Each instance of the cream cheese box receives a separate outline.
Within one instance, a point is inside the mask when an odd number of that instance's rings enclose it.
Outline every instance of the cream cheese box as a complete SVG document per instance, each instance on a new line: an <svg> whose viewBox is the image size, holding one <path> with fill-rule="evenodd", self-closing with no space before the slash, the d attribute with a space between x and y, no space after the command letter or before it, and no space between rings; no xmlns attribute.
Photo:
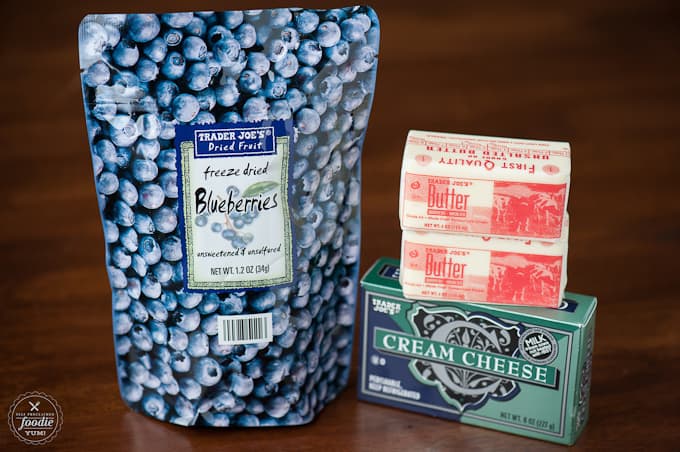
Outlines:
<svg viewBox="0 0 680 452"><path fill-rule="evenodd" d="M357 381L358 395L361 400L478 426L563 444L574 444L588 421L596 308L596 297L567 292L557 309L551 309L501 305L423 301L404 298L399 282L400 264L397 259L381 258L367 272L361 281L359 369Z"/></svg>

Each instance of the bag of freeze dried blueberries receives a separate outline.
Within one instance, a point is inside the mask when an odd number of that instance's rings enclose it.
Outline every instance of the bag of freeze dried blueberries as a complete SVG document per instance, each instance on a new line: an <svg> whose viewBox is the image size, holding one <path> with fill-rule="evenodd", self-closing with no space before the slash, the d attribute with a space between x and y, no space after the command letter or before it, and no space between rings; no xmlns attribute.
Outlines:
<svg viewBox="0 0 680 452"><path fill-rule="evenodd" d="M366 6L328 10L286 9L156 14L107 14L86 16L79 27L80 66L87 128L106 247L106 263L112 292L113 326L121 397L133 409L154 418L186 426L269 426L306 424L347 385L350 368L360 240L360 156L372 102L377 66L379 26L375 12Z"/></svg>

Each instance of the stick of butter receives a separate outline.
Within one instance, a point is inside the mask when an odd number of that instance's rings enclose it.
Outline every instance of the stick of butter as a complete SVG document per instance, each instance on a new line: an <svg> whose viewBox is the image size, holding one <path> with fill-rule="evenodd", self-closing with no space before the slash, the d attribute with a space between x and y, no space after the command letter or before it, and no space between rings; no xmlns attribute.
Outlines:
<svg viewBox="0 0 680 452"><path fill-rule="evenodd" d="M400 191L400 221L402 230L417 230L534 239L558 240L561 235L567 202L570 177L570 147L568 143L417 131L411 130L408 135L403 158Z"/></svg>
<svg viewBox="0 0 680 452"><path fill-rule="evenodd" d="M462 301L548 307L558 307L564 292L567 279L566 273L568 216L565 223L563 240L555 242L496 238L426 232L403 231L402 238L400 279L405 297L418 300Z"/></svg>

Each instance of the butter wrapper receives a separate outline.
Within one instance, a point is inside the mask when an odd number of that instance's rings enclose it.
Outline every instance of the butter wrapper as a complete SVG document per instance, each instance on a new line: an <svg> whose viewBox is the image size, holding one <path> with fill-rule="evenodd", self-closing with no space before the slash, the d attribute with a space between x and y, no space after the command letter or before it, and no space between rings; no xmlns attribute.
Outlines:
<svg viewBox="0 0 680 452"><path fill-rule="evenodd" d="M557 309L466 303L444 303L408 300L403 295L399 281L399 260L382 258L371 267L362 280L358 397L365 401L562 444L574 444L588 420L588 415L595 319L597 300L591 296L566 293Z"/></svg>
<svg viewBox="0 0 680 452"><path fill-rule="evenodd" d="M400 190L400 220L402 229L530 239L560 240L566 213L571 168L569 143L430 132L411 130L408 135L403 157Z"/></svg>
<svg viewBox="0 0 680 452"><path fill-rule="evenodd" d="M568 219L564 226L563 240L552 242L536 240L523 240L425 232L402 231L402 267L401 278L404 294L407 298L430 300L480 302L558 308L565 289L567 278L566 270L568 246Z"/></svg>

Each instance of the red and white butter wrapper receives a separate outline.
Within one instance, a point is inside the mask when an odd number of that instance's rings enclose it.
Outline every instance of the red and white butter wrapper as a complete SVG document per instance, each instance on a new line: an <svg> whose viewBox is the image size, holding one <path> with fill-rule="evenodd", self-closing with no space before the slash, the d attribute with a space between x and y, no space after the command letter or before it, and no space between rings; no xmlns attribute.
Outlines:
<svg viewBox="0 0 680 452"><path fill-rule="evenodd" d="M430 132L411 130L408 135L403 158L400 191L400 221L402 230L413 230L529 239L560 240L567 204L571 167L569 143Z"/></svg>
<svg viewBox="0 0 680 452"><path fill-rule="evenodd" d="M565 227L564 240L553 242L534 240L523 240L411 231L403 231L402 241L400 279L405 297L420 300L457 301L548 307L558 307L563 296L567 279L566 271L567 255L567 227Z"/></svg>

